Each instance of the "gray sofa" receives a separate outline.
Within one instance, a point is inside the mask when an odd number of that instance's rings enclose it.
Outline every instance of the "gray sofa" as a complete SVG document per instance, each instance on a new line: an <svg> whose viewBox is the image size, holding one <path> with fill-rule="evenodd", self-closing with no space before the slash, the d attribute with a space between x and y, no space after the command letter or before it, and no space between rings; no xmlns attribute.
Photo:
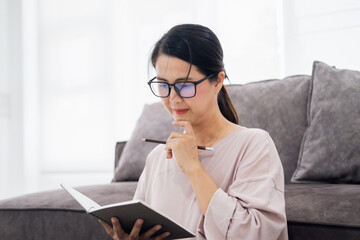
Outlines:
<svg viewBox="0 0 360 240"><path fill-rule="evenodd" d="M238 112L241 126L261 128L269 132L277 147L285 172L285 192L289 239L360 239L360 72L348 70L339 70L320 62L314 62L312 75L291 76L281 80L270 80L242 85L231 85L227 87L235 107ZM88 215L81 208L66 192L60 189L32 194L0 201L0 239L110 239L95 218ZM156 145L140 142L141 137L165 139L172 130L170 117L159 102L145 106L129 141L117 143L115 151L115 170L113 182L101 185L77 187L77 189L101 204L107 204L131 199L136 188L138 178L144 165L146 155Z"/></svg>

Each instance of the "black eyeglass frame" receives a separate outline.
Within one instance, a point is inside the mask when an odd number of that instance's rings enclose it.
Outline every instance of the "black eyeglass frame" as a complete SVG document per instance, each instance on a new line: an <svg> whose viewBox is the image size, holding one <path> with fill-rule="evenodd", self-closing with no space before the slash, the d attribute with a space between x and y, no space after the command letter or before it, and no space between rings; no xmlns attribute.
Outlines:
<svg viewBox="0 0 360 240"><path fill-rule="evenodd" d="M147 83L149 86L152 92L156 97L165 98L169 96L171 92L171 87L173 86L177 94L182 98L192 98L196 96L196 86L202 82L213 77L217 73L214 73L207 76L206 77L195 82L185 81L176 82L172 84L169 83L165 81L154 81L155 78L156 80L156 76L148 81ZM181 87L180 89L175 86L176 84L180 84L178 83L189 83L193 84L195 89L194 94L193 96L189 97L184 97L180 95ZM151 83L163 83L168 85L169 90L167 95L165 96L158 96L153 90L151 86Z"/></svg>

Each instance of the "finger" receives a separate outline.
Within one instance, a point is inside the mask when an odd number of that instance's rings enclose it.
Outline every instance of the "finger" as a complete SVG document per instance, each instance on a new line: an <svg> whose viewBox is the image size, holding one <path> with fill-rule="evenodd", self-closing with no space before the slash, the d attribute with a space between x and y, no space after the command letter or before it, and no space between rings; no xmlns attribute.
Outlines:
<svg viewBox="0 0 360 240"><path fill-rule="evenodd" d="M119 238L123 238L126 234L122 228L120 224L118 219L114 217L111 218L111 219L113 226L113 237L117 236L115 237Z"/></svg>
<svg viewBox="0 0 360 240"><path fill-rule="evenodd" d="M187 136L183 133L181 132L177 132L175 131L171 133L167 140L179 138L183 138L181 137Z"/></svg>
<svg viewBox="0 0 360 240"><path fill-rule="evenodd" d="M176 139L180 139L185 137L186 136L182 133L178 132L172 132L168 138L166 142L166 146L165 148L168 152L167 156L171 158L172 152L171 150L175 147L176 141L177 143Z"/></svg>
<svg viewBox="0 0 360 240"><path fill-rule="evenodd" d="M183 137L183 134L178 132L172 132L168 138L166 142L166 146L165 149L167 152L167 159L171 159L173 157L173 153L172 150L174 142L173 140L177 138L180 138L182 134Z"/></svg>
<svg viewBox="0 0 360 240"><path fill-rule="evenodd" d="M196 145L196 136L194 135L186 134L177 132L173 132L169 137L167 140L166 145L166 149L172 149L172 150L176 149L180 146L189 143L191 143Z"/></svg>
<svg viewBox="0 0 360 240"><path fill-rule="evenodd" d="M194 133L191 123L188 121L183 121L177 120L179 121L174 121L171 123L175 126L179 126L184 128L184 132L187 134L195 135L194 134Z"/></svg>
<svg viewBox="0 0 360 240"><path fill-rule="evenodd" d="M154 240L160 240L164 239L170 235L170 233L168 232L166 232L154 238Z"/></svg>
<svg viewBox="0 0 360 240"><path fill-rule="evenodd" d="M167 159L171 159L172 157L172 150L171 149L167 149Z"/></svg>
<svg viewBox="0 0 360 240"><path fill-rule="evenodd" d="M108 224L99 219L100 224L103 226L108 235L113 236L113 228Z"/></svg>
<svg viewBox="0 0 360 240"><path fill-rule="evenodd" d="M129 235L130 237L135 238L139 236L140 231L143 224L143 220L142 219L138 219L135 223L130 234Z"/></svg>
<svg viewBox="0 0 360 240"><path fill-rule="evenodd" d="M185 133L179 132L172 132L168 139L171 139L182 138L186 136Z"/></svg>
<svg viewBox="0 0 360 240"><path fill-rule="evenodd" d="M148 239L149 238L158 231L162 228L161 225L157 225L153 227L144 233L142 236L144 239Z"/></svg>
<svg viewBox="0 0 360 240"><path fill-rule="evenodd" d="M184 145L184 143L188 142L190 137L192 136L187 136L182 133L176 132L178 133L172 133L168 139L166 143L167 157L167 158L171 158L173 156L174 150L178 149L180 146Z"/></svg>

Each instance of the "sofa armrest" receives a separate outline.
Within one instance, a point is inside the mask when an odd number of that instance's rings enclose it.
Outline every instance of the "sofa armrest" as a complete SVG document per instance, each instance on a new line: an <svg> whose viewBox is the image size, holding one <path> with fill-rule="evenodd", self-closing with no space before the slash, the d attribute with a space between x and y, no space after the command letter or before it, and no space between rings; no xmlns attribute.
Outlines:
<svg viewBox="0 0 360 240"><path fill-rule="evenodd" d="M96 218L88 215L76 200L65 191L59 187L55 190L34 193L20 196L9 199L0 200L0 239L22 240L25 239L41 239L62 240L67 239L88 240L111 239L106 233L99 223ZM113 204L119 202L128 201L132 199L136 190L137 182L132 182L113 183L74 187L80 192L92 199L101 205Z"/></svg>
<svg viewBox="0 0 360 240"><path fill-rule="evenodd" d="M115 155L114 168L115 170L117 166L121 155L124 148L127 142L127 141L116 142Z"/></svg>

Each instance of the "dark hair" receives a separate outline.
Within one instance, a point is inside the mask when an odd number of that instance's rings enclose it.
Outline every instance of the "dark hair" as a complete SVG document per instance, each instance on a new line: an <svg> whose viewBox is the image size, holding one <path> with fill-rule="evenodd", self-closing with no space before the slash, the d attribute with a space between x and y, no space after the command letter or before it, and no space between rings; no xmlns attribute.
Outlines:
<svg viewBox="0 0 360 240"><path fill-rule="evenodd" d="M223 71L225 72L223 60L223 51L220 43L216 35L208 28L204 26L196 24L181 24L183 25L178 25L172 28L166 33L162 37L155 45L151 55L151 62L154 68L159 54L163 54L176 57L190 63L188 75L190 74L192 65L194 65L198 68L200 72L207 76L215 73L214 77L211 78L210 81L216 81L219 72ZM238 125L238 117L235 109L231 101L225 86L223 85L221 90L218 95L218 104L221 112L225 118Z"/></svg>

